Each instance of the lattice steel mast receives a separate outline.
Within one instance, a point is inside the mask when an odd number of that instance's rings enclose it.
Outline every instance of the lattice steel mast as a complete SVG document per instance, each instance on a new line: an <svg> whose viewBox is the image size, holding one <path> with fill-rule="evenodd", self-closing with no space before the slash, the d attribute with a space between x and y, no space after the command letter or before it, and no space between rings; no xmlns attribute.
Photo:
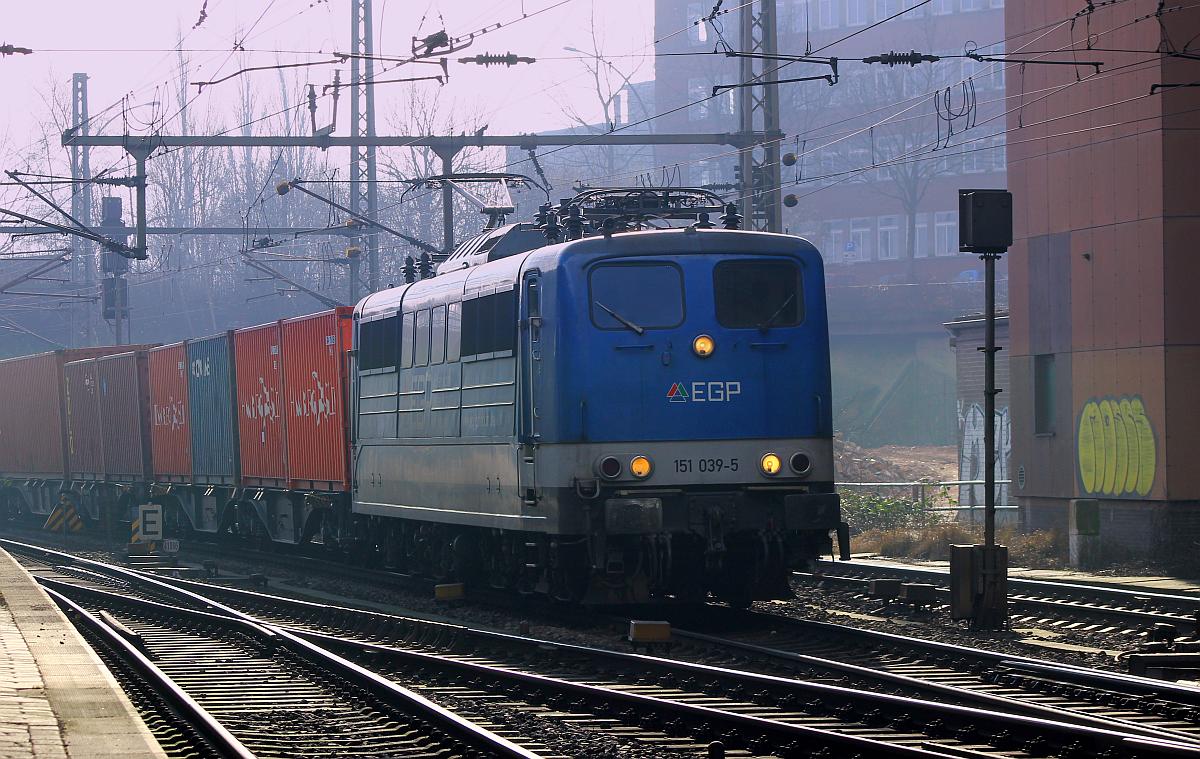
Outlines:
<svg viewBox="0 0 1200 759"><path fill-rule="evenodd" d="M352 0L351 61L351 157L350 208L356 213L373 221L378 220L378 209L375 117L372 79L374 79L372 5L371 0ZM378 291L380 282L378 229L368 230L361 240L361 248L366 255L368 272L368 287L370 292Z"/></svg>
<svg viewBox="0 0 1200 759"><path fill-rule="evenodd" d="M743 151L739 157L741 178L741 211L746 229L775 232L782 232L781 176L779 140L781 136L776 61L752 57L748 55L774 56L778 54L776 0L759 0L745 4L740 11L740 51L748 56L740 57L739 121L739 130L744 140ZM753 86L744 86L753 82L760 83Z"/></svg>

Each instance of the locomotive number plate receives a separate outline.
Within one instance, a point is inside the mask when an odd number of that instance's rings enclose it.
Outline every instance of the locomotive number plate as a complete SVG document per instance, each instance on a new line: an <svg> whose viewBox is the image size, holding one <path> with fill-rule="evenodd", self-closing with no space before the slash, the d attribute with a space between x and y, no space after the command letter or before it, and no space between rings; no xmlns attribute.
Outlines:
<svg viewBox="0 0 1200 759"><path fill-rule="evenodd" d="M717 473L725 471L737 472L739 468L739 458L686 458L682 459L675 459L675 473Z"/></svg>

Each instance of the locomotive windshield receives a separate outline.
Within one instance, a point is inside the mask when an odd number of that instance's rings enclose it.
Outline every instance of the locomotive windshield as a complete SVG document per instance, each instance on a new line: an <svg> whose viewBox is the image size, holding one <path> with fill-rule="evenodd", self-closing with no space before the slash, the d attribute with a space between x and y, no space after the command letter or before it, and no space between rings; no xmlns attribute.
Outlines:
<svg viewBox="0 0 1200 759"><path fill-rule="evenodd" d="M598 328L615 330L628 329L640 334L647 329L670 328L682 324L684 312L682 274L676 266L667 264L601 264L592 269L590 276L591 316L593 322Z"/></svg>
<svg viewBox="0 0 1200 759"><path fill-rule="evenodd" d="M714 292L717 320L723 326L729 328L761 328L797 326L805 315L799 268L791 261L724 261L716 265L714 272Z"/></svg>

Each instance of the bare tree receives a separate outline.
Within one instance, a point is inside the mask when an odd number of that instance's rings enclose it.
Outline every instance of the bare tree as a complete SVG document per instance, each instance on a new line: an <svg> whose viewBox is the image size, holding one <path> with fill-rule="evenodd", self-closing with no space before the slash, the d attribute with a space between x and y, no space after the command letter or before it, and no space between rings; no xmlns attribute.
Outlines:
<svg viewBox="0 0 1200 759"><path fill-rule="evenodd" d="M595 1L590 6L590 49L563 48L567 51L581 54L580 62L588 72L589 86L594 96L593 105L599 106L602 118L599 123L580 111L570 99L565 99L560 110L574 125L575 130L587 134L604 134L613 131L626 120L626 113L652 114L652 110L632 81L648 62L649 58L645 56L638 58L628 67L619 66L604 55L604 39L596 20ZM620 172L628 172L635 160L650 151L639 151L619 146L582 147L571 150L583 173L578 178L603 174L609 181ZM628 101L632 98L639 101L636 106Z"/></svg>

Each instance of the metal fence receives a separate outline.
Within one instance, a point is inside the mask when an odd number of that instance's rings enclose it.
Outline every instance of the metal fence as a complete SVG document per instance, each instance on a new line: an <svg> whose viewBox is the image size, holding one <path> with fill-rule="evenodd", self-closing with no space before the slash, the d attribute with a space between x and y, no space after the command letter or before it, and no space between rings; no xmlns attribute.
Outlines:
<svg viewBox="0 0 1200 759"><path fill-rule="evenodd" d="M944 512L956 512L959 518L968 518L971 523L982 520L985 481L981 480L962 480L940 481L926 480L905 482L836 482L837 489L850 488L858 491L871 492L891 498L903 498L921 506L921 511L933 514ZM996 507L998 511L1006 511L1014 515L1019 507L1009 498L1011 479L998 479L995 484L997 489Z"/></svg>

